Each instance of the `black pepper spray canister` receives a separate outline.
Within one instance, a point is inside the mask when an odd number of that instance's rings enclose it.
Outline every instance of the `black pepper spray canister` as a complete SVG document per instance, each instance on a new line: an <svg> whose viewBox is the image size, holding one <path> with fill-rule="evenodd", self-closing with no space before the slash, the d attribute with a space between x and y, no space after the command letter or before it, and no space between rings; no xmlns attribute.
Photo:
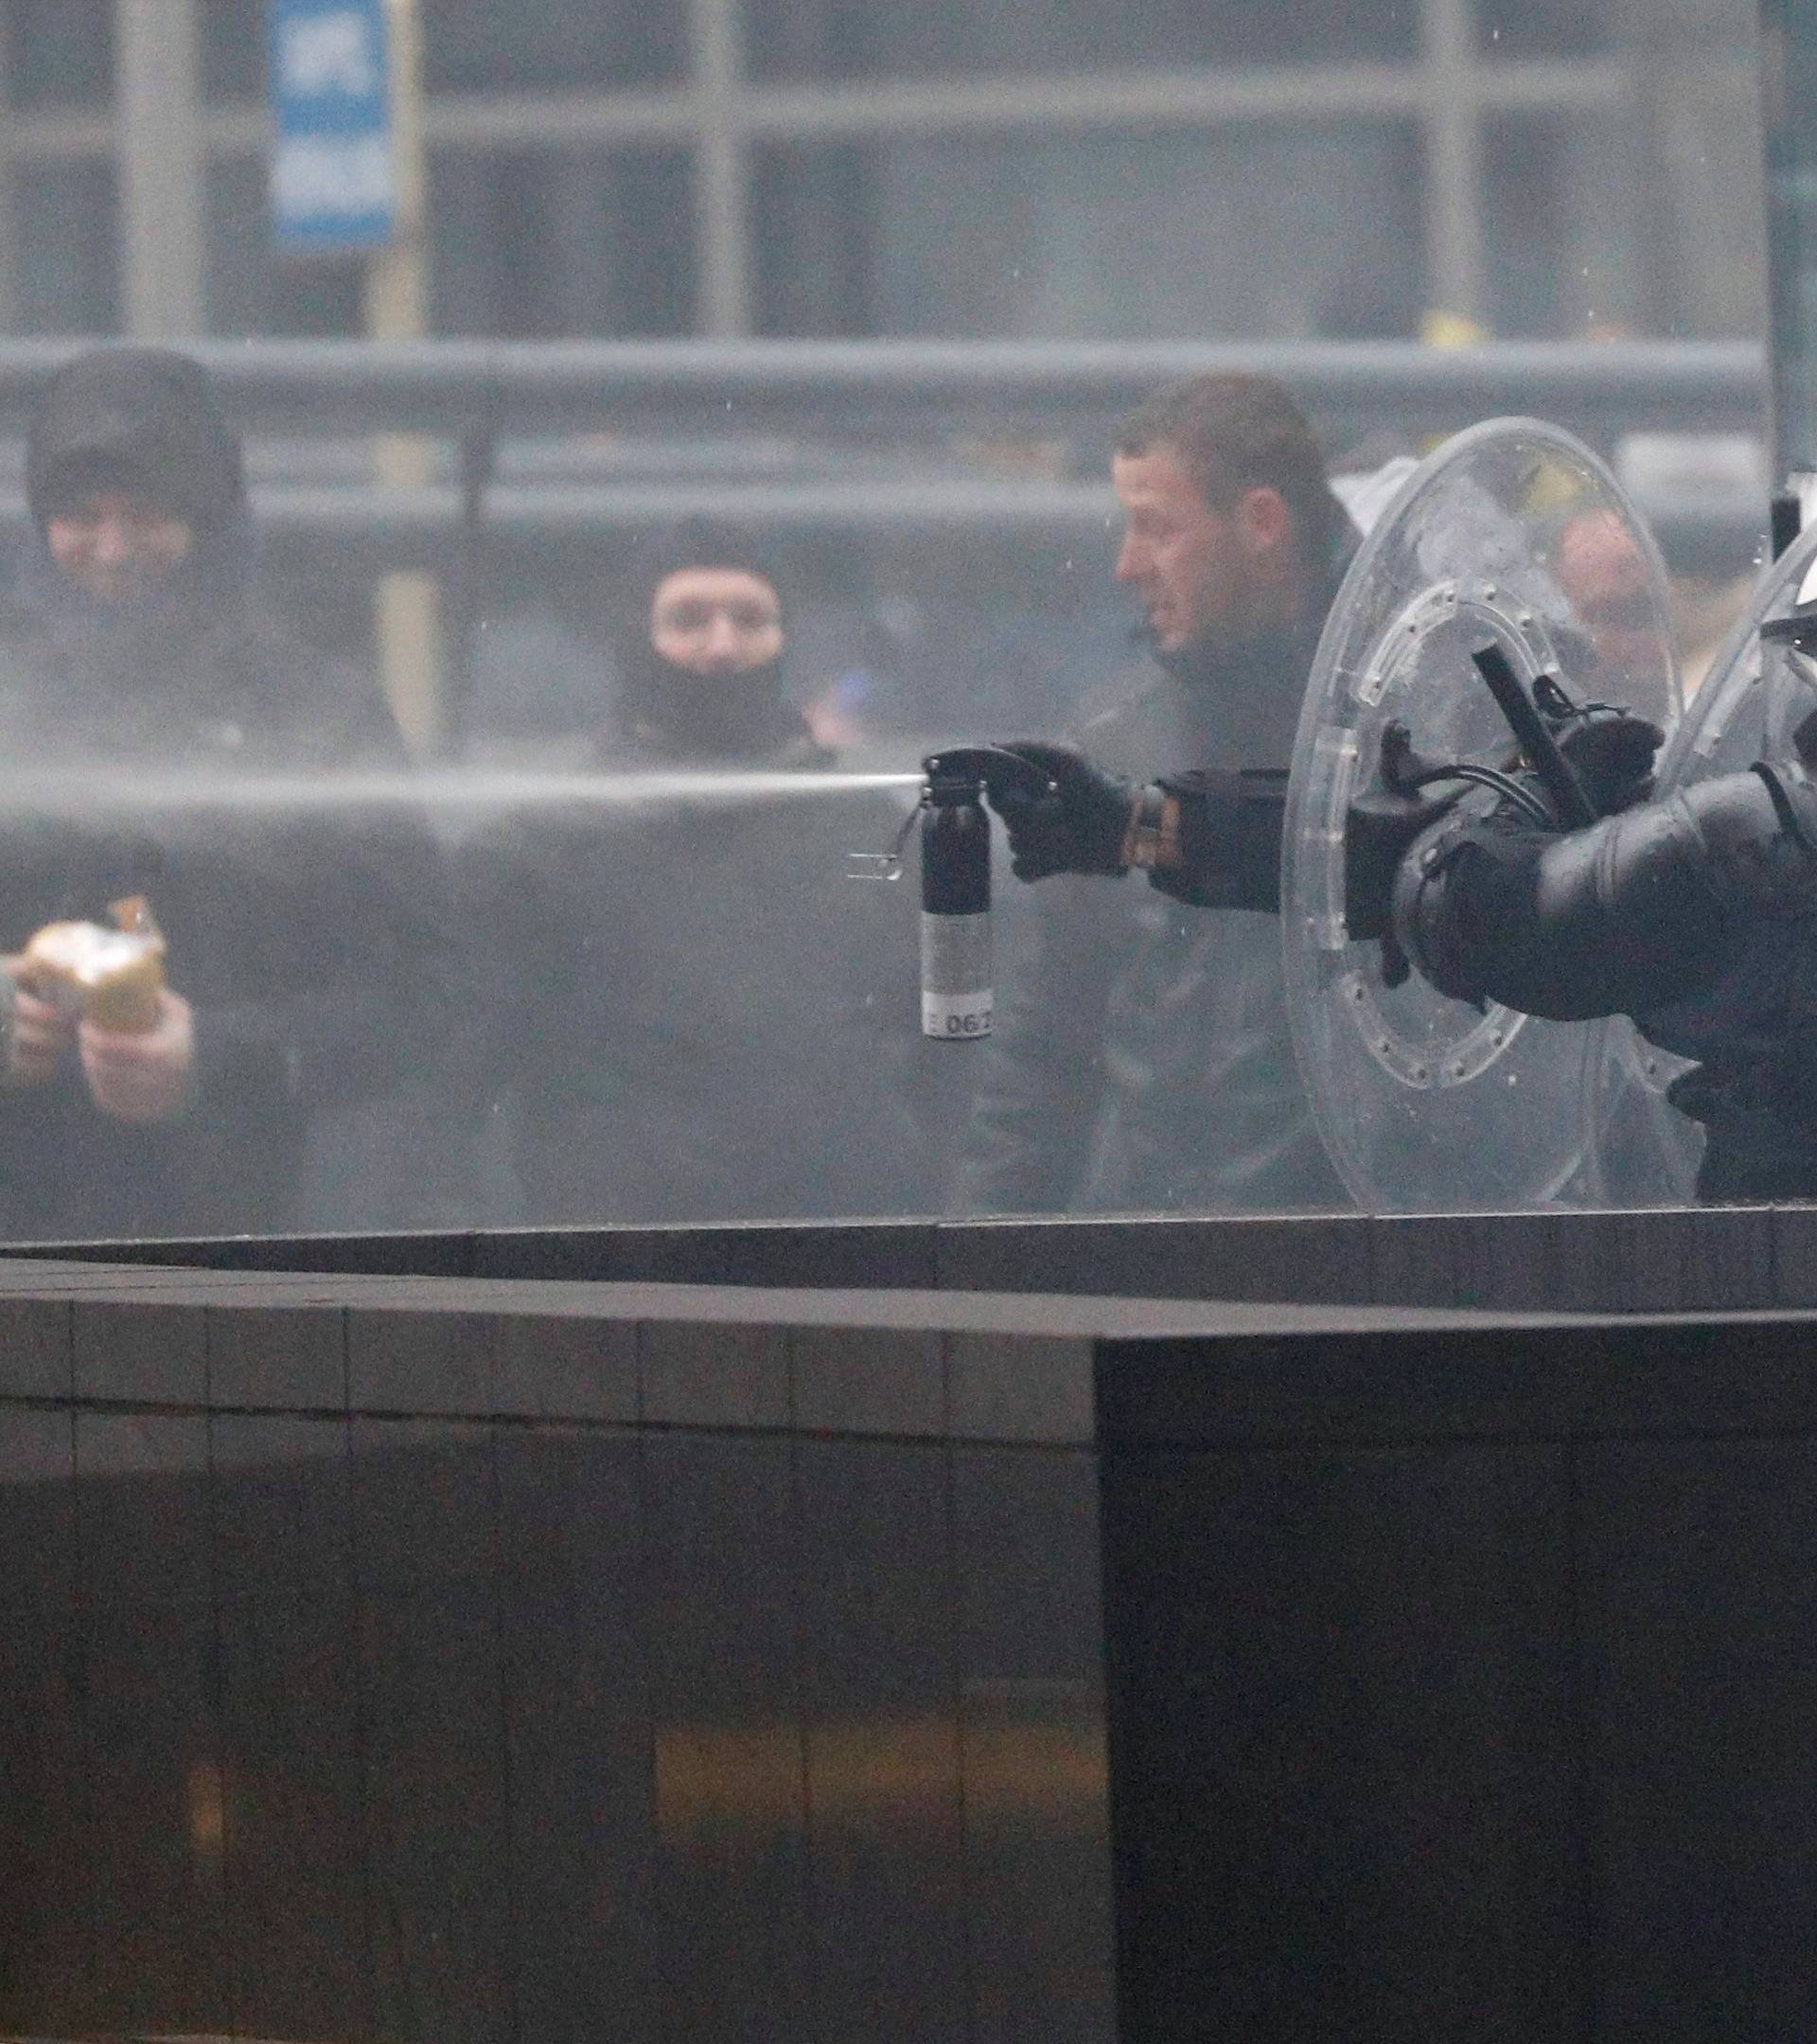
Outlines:
<svg viewBox="0 0 1817 2044"><path fill-rule="evenodd" d="M976 760L963 749L926 760L927 787L921 830L922 890L921 943L922 1024L924 1035L942 1041L977 1041L991 1035L994 1000L991 931L991 853L989 821L983 804L983 778Z"/></svg>

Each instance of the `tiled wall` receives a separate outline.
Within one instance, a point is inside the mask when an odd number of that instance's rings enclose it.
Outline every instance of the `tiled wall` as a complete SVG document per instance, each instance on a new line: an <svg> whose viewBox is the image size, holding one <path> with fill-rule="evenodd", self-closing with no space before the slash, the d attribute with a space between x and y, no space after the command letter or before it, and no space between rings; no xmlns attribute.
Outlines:
<svg viewBox="0 0 1817 2044"><path fill-rule="evenodd" d="M1107 2040L1114 2031L1096 1499L1087 1341L973 1333L483 1310L457 1288L96 1273L19 1275L0 1321L0 1653L10 1707L0 1715L0 2028L42 2037L123 2031L387 2040L726 2039Z"/></svg>

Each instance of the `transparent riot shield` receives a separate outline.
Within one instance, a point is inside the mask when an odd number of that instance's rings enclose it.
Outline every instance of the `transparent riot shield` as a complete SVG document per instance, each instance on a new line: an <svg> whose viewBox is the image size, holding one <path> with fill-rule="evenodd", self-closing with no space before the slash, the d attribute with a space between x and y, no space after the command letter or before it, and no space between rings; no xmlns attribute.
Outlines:
<svg viewBox="0 0 1817 2044"><path fill-rule="evenodd" d="M1346 925L1344 827L1350 802L1378 773L1384 728L1399 720L1425 756L1505 767L1516 754L1509 730L1470 659L1473 648L1499 645L1527 690L1541 673L1556 673L1576 698L1614 701L1669 728L1678 705L1664 571L1651 537L1600 460L1568 434L1538 420L1493 420L1451 439L1415 470L1354 557L1322 636L1303 709L1293 760L1282 878L1282 935L1294 1045L1322 1137L1354 1198L1369 1211L1516 1208L1632 1196L1610 1184L1605 1156L1618 1151L1624 1174L1657 1176L1652 1119L1668 1112L1647 1094L1647 1052L1628 1022L1562 1025L1447 999L1415 975L1389 985L1377 943L1351 942ZM1473 791L1464 801L1483 807L1494 795Z"/></svg>

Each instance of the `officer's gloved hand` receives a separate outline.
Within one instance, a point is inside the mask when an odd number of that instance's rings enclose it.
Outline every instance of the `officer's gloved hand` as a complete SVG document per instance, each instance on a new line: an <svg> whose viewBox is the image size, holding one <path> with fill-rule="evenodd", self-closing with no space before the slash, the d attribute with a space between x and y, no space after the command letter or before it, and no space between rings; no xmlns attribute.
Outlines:
<svg viewBox="0 0 1817 2044"><path fill-rule="evenodd" d="M1115 875L1126 871L1124 853L1136 791L1128 781L1103 771L1075 749L1045 742L1014 740L997 747L1027 763L1035 771L1021 774L1005 765L985 774L986 799L1005 823L1015 877L1031 882L1064 872Z"/></svg>
<svg viewBox="0 0 1817 2044"><path fill-rule="evenodd" d="M1652 766L1665 734L1657 725L1613 706L1593 704L1579 712L1554 731L1560 748L1600 817L1614 815L1651 794L1653 785Z"/></svg>
<svg viewBox="0 0 1817 2044"><path fill-rule="evenodd" d="M1418 754L1405 723L1393 719L1384 727L1378 766L1370 781L1351 799L1346 818L1346 929L1350 942L1388 939L1392 926L1391 902L1400 863L1420 837L1454 806L1460 791L1455 784L1419 784L1438 763ZM1391 985L1406 976L1390 971L1386 976Z"/></svg>

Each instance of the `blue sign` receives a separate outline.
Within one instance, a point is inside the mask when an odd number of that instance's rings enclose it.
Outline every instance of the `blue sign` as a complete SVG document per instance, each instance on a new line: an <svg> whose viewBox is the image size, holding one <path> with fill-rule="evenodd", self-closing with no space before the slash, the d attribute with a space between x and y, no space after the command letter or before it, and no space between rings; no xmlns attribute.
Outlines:
<svg viewBox="0 0 1817 2044"><path fill-rule="evenodd" d="M275 139L271 180L277 238L281 250L295 254L362 253L386 246L395 229L396 203L384 0L271 0L271 78Z"/></svg>

